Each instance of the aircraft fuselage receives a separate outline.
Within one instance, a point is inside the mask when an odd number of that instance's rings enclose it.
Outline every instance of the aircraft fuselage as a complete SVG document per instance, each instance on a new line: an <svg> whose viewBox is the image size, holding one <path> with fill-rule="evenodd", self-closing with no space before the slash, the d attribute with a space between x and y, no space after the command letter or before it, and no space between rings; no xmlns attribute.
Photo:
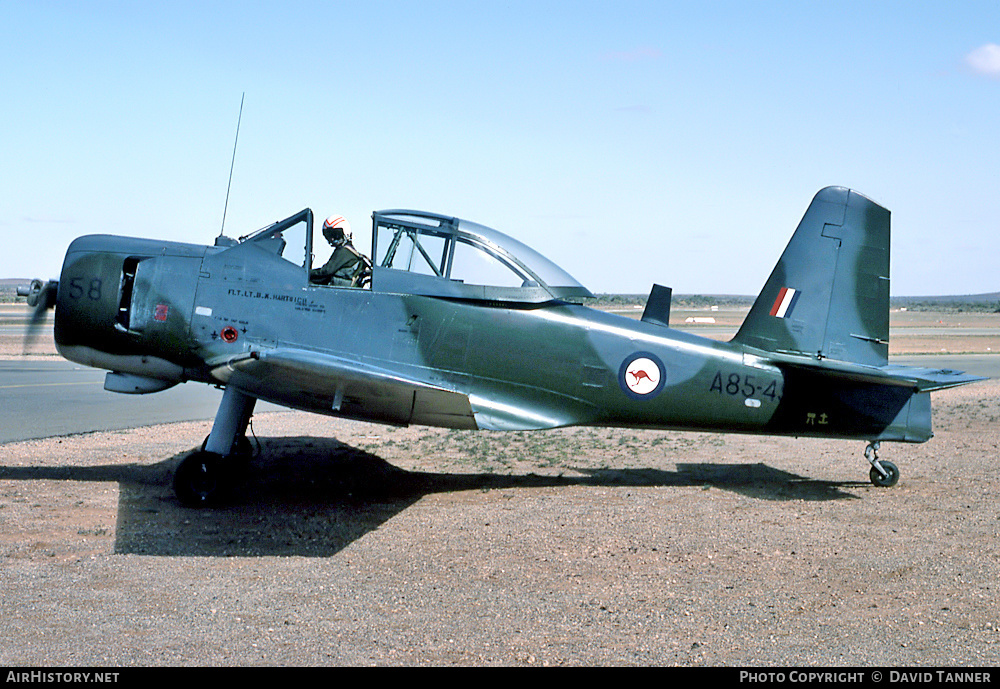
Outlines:
<svg viewBox="0 0 1000 689"><path fill-rule="evenodd" d="M65 358L107 370L173 382L220 382L213 370L249 353L290 349L319 353L385 371L466 397L472 415L456 423L394 402L389 412L380 400L347 395L338 390L294 389L248 383L247 393L272 402L320 413L389 422L516 430L579 425L615 426L918 441L930 438L929 397L910 388L862 381L832 382L820 374L782 367L754 348L717 341L571 303L511 304L309 285L303 271L280 257L251 247L239 251L118 237L88 236L70 246L59 284L56 317L56 344Z"/></svg>

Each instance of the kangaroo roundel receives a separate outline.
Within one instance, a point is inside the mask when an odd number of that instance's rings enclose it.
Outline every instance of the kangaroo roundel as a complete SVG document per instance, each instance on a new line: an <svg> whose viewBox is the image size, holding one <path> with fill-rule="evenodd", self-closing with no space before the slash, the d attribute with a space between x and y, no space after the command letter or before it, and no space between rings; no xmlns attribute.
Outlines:
<svg viewBox="0 0 1000 689"><path fill-rule="evenodd" d="M656 355L646 352L637 352L626 358L620 367L619 376L619 383L623 391L630 397L634 399L650 399L658 395L663 390L665 379L665 369L662 362Z"/></svg>

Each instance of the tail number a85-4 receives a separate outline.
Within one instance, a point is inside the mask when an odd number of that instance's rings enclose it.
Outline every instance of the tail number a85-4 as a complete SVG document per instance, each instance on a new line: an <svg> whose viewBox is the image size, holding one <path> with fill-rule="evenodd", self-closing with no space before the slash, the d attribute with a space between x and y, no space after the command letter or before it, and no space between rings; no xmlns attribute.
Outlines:
<svg viewBox="0 0 1000 689"><path fill-rule="evenodd" d="M725 374L721 371L717 371L712 380L710 391L721 395L738 396L745 398L767 398L772 402L781 401L781 389L777 386L778 381L774 379L736 373Z"/></svg>

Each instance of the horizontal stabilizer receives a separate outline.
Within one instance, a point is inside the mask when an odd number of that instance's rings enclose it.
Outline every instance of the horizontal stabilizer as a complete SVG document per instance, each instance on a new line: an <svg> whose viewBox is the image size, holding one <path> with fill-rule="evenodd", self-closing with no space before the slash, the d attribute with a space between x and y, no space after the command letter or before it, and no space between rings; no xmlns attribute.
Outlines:
<svg viewBox="0 0 1000 689"><path fill-rule="evenodd" d="M971 374L961 371L949 369L937 369L890 365L882 368L887 373L895 377L903 377L913 380L920 392L931 392L959 386L988 379L985 377Z"/></svg>
<svg viewBox="0 0 1000 689"><path fill-rule="evenodd" d="M912 388L919 392L931 392L985 380L986 378L956 370L918 367L892 364L878 367L868 366L826 359L818 359L780 354L771 354L766 357L771 362L780 367L805 371L844 381L877 384Z"/></svg>

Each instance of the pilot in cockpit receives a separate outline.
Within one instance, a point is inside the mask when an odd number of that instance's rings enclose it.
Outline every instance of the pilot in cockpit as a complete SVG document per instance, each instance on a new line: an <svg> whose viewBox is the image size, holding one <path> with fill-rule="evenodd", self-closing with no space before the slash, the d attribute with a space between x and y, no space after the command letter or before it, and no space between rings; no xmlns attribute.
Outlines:
<svg viewBox="0 0 1000 689"><path fill-rule="evenodd" d="M371 275L371 265L367 258L353 246L350 223L342 216L331 216L324 222L323 235L334 250L328 261L322 267L311 270L310 281L315 284L326 285L364 287L369 282Z"/></svg>

